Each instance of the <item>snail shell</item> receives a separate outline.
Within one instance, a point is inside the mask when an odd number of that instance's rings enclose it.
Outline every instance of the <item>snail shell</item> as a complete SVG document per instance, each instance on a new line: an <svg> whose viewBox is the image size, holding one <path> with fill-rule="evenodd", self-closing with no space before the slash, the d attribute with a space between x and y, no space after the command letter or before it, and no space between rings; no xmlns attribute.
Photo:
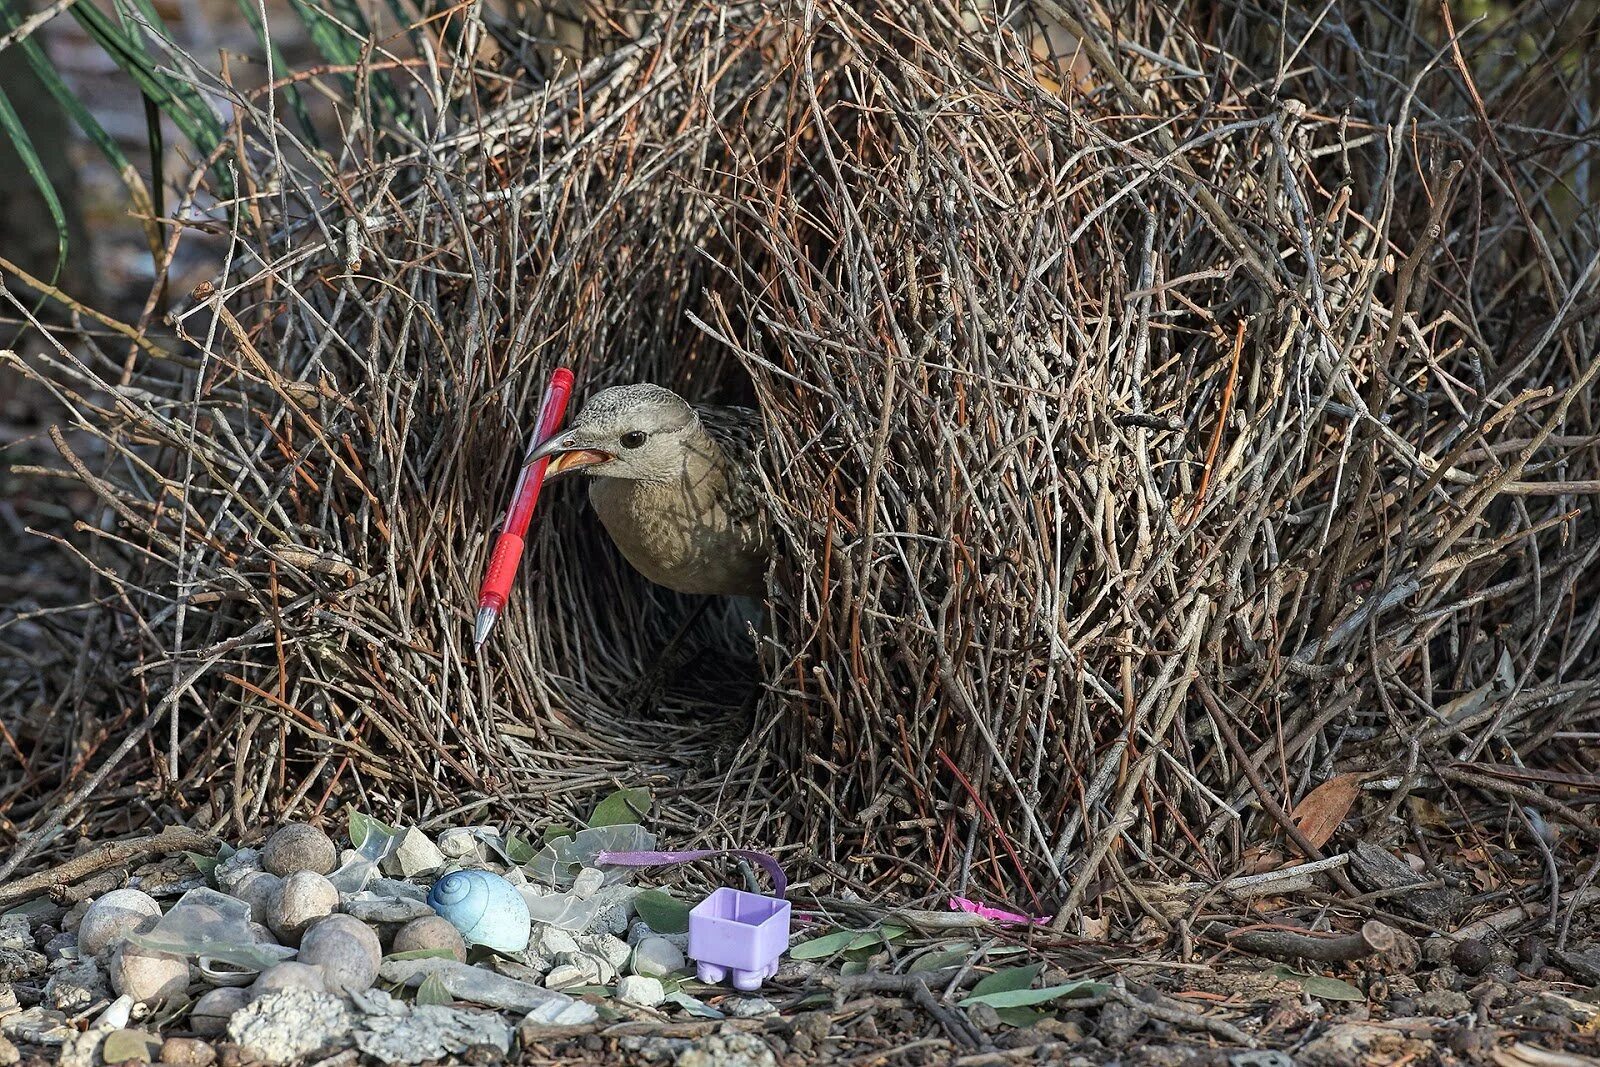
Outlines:
<svg viewBox="0 0 1600 1067"><path fill-rule="evenodd" d="M514 953L526 947L530 936L531 920L527 905L519 892L505 879L488 871L468 870L446 874L434 884L427 901L435 912L453 925L467 943L482 945L501 952Z"/></svg>

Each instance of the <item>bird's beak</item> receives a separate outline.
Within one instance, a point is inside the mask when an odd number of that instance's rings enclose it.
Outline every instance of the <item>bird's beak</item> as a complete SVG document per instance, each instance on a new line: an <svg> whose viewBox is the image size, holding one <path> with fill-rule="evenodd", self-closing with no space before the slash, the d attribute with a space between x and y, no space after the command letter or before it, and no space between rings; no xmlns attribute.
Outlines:
<svg viewBox="0 0 1600 1067"><path fill-rule="evenodd" d="M570 433L555 435L534 448L525 458L524 467L546 459L550 461L545 473L546 480L577 470L611 461L615 456L607 452L583 447L575 443Z"/></svg>

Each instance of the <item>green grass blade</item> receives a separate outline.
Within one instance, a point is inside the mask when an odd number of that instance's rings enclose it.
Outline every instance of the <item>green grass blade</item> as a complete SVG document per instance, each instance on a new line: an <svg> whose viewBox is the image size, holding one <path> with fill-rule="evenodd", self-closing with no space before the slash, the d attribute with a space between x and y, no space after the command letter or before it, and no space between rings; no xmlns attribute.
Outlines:
<svg viewBox="0 0 1600 1067"><path fill-rule="evenodd" d="M135 212L146 217L144 225L153 251L160 246L160 229L149 217L155 213L148 186L117 143L86 108L78 97L66 84L59 71L31 36L20 41L18 45L40 83L91 143L98 149L116 171L126 187ZM7 8L0 15L0 31L8 32L17 27L16 13Z"/></svg>
<svg viewBox="0 0 1600 1067"><path fill-rule="evenodd" d="M68 224L63 207L28 134L4 90L0 88L0 128L9 138L25 167L45 200L57 232L57 262L49 284L54 285L66 260L68 248Z"/></svg>
<svg viewBox="0 0 1600 1067"><path fill-rule="evenodd" d="M263 49L269 51L272 64L272 73L277 78L283 77L292 70L276 43L269 35L260 20L258 8L251 0L236 0L239 10L252 29ZM291 83L284 90L290 107L308 142L314 148L321 148L322 145L298 85Z"/></svg>
<svg viewBox="0 0 1600 1067"><path fill-rule="evenodd" d="M317 5L304 0L290 0L291 5L306 27L312 41L329 64L355 67L366 57L361 41L367 37L367 22L355 6L342 3L330 4L332 10L344 19L344 23L326 13ZM370 90L389 115L404 125L409 125L407 113L387 74L369 72L366 79ZM341 80L350 99L355 100L358 83L354 75L342 75Z"/></svg>
<svg viewBox="0 0 1600 1067"><path fill-rule="evenodd" d="M171 119L202 154L208 155L221 141L223 133L220 121L192 88L160 72L137 34L127 32L92 3L77 3L70 10L88 34L135 82L163 113Z"/></svg>

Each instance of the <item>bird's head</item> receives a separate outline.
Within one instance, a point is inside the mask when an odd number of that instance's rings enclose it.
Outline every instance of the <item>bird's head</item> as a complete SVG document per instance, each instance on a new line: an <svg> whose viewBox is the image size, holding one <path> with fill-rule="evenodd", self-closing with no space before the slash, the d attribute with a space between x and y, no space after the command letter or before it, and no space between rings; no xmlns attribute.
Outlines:
<svg viewBox="0 0 1600 1067"><path fill-rule="evenodd" d="M567 428L530 452L527 464L550 458L547 479L580 470L593 476L642 481L667 481L681 476L690 453L698 447L702 434L699 419L688 403L669 390L649 383L606 388L593 396Z"/></svg>

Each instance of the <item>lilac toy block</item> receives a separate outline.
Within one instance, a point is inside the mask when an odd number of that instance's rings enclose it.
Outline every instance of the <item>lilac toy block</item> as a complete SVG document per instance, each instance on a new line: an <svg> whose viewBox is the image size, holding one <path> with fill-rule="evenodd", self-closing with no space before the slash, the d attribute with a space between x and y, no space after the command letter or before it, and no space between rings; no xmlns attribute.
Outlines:
<svg viewBox="0 0 1600 1067"><path fill-rule="evenodd" d="M776 973L779 959L788 946L791 922L791 907L788 901L725 887L716 890L689 913L688 956L696 961L698 978L706 983L717 983L731 973L734 988L747 992L757 990L763 981Z"/></svg>

